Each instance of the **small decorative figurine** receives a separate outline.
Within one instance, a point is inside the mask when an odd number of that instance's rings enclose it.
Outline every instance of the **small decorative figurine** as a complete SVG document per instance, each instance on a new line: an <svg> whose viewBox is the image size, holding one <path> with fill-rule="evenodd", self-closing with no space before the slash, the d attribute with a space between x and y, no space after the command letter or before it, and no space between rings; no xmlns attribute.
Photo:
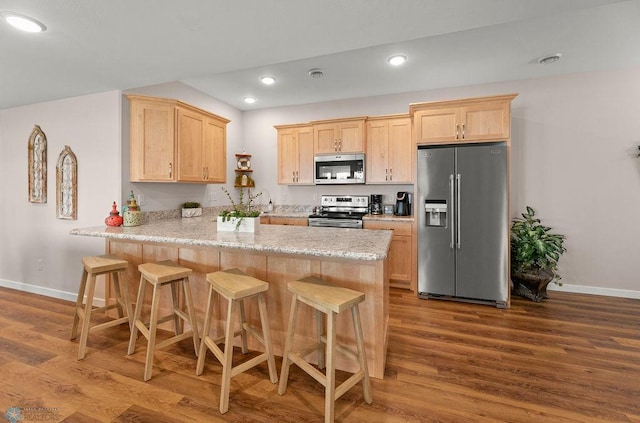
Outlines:
<svg viewBox="0 0 640 423"><path fill-rule="evenodd" d="M127 227L132 226L138 226L142 224L142 214L136 201L133 197L128 203L127 211L124 212L123 226Z"/></svg>
<svg viewBox="0 0 640 423"><path fill-rule="evenodd" d="M112 205L112 209L109 216L105 219L105 224L108 226L121 226L123 223L123 218L119 213L116 202L114 201Z"/></svg>

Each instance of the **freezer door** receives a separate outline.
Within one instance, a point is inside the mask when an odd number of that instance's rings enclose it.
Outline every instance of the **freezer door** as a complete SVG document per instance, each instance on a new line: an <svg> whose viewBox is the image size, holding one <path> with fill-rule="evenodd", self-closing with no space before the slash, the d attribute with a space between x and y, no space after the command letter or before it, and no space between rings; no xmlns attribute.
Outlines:
<svg viewBox="0 0 640 423"><path fill-rule="evenodd" d="M451 296L455 295L455 251L452 247L453 234L452 219L453 214L451 177L454 169L454 148L432 147L418 150L417 177L417 191L418 197L414 202L414 213L418 220L418 290L420 295L424 297L428 294ZM437 225L427 219L425 204L432 205L442 200L446 201L447 209L445 222L438 221Z"/></svg>
<svg viewBox="0 0 640 423"><path fill-rule="evenodd" d="M501 302L506 302L508 294L508 230L509 226L508 215L508 191L507 150L505 142L461 147L456 148L456 198L460 201L456 208L459 212L456 244L458 244L456 260L456 296L461 297Z"/></svg>

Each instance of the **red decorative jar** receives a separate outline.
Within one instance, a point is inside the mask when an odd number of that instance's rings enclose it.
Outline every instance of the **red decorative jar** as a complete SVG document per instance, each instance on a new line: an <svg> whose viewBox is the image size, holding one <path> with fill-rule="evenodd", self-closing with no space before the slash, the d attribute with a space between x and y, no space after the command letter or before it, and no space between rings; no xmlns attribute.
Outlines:
<svg viewBox="0 0 640 423"><path fill-rule="evenodd" d="M105 219L105 224L108 226L121 226L123 223L123 217L119 215L119 211L117 209L117 205L115 201L114 200L112 207L112 211L111 211L109 216Z"/></svg>

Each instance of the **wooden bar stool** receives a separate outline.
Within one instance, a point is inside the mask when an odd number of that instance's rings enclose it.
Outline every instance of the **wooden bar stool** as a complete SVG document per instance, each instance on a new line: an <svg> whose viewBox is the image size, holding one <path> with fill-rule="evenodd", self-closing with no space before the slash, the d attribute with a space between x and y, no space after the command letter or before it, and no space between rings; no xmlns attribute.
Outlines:
<svg viewBox="0 0 640 423"><path fill-rule="evenodd" d="M97 331L125 323L131 328L133 313L129 299L127 281L126 277L121 281L119 277L119 272L125 272L128 266L128 262L114 255L93 256L83 257L83 270L74 315L70 338L74 340L77 336L79 322L82 318L82 325L78 353L78 361L86 356L86 345L89 332ZM116 302L102 307L93 308L96 278L101 275L105 276L112 275L116 296ZM118 318L113 320L90 327L91 316L92 312L106 311L117 307ZM86 293L86 302L83 301ZM126 312L124 316L123 307Z"/></svg>
<svg viewBox="0 0 640 423"><path fill-rule="evenodd" d="M144 380L148 381L152 375L153 359L155 349L159 349L178 342L192 336L196 356L199 349L199 339L197 325L189 282L189 277L192 272L189 268L182 267L169 260L153 263L145 263L138 266L141 276L128 351L129 355L134 353L138 330L148 340L144 374ZM159 318L160 288L168 284L171 288L172 314ZM153 288L150 316L148 325L141 320L141 312L144 300L145 283L150 283ZM156 333L158 324L165 322L173 319L175 335L156 344ZM180 308L176 286L182 284L184 295L184 301L186 305L186 312ZM182 322L189 324L190 330L183 333Z"/></svg>
<svg viewBox="0 0 640 423"><path fill-rule="evenodd" d="M228 412L230 384L231 378L267 360L271 383L275 384L278 380L272 348L265 294L269 288L269 284L246 274L238 269L231 269L207 274L207 280L210 284L209 294L204 324L203 335L197 363L196 374L200 376L203 372L206 354L206 347L210 349L223 366L219 412L224 413ZM214 293L217 293L228 300L225 335L216 339L209 337L213 307ZM258 341L264 345L265 352L234 367L232 363L234 338L241 335L243 355L248 352L247 343L247 332L252 334ZM244 300L257 296L261 325L261 331L249 326L245 317ZM240 329L235 331L233 318L236 307L238 308L240 320ZM217 346L221 342L225 342L224 352Z"/></svg>
<svg viewBox="0 0 640 423"><path fill-rule="evenodd" d="M325 387L325 422L334 422L335 401L362 379L364 398L367 403L372 404L372 395L367 366L362 329L358 305L365 300L365 294L346 288L330 285L321 278L312 276L288 283L288 290L293 293L278 393L282 396L286 390L290 365L294 363ZM317 343L304 349L294 351L293 346L298 305L299 301L316 309L317 329ZM357 354L351 350L336 344L336 318L339 313L350 309L351 311L357 347ZM335 376L335 355L336 351L358 361L360 370L336 387ZM304 357L314 352L318 352L318 367L322 370L326 366L326 370L324 374L307 362ZM323 313L327 318L326 337L323 328L324 324Z"/></svg>

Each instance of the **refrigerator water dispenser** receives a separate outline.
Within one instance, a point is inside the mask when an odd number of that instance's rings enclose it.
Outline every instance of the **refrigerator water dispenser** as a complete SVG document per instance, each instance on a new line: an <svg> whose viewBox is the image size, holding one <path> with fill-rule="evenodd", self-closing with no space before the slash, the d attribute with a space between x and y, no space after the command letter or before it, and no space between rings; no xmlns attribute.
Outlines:
<svg viewBox="0 0 640 423"><path fill-rule="evenodd" d="M447 200L426 200L424 205L426 218L425 222L426 226L437 227L445 227L447 223Z"/></svg>

